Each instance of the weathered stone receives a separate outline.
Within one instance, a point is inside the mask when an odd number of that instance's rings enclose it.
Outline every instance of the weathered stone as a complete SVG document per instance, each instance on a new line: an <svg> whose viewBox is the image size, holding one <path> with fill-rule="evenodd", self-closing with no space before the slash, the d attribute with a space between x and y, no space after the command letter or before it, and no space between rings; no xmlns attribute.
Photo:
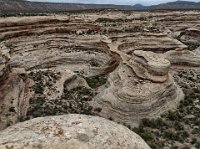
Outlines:
<svg viewBox="0 0 200 149"><path fill-rule="evenodd" d="M151 149L138 135L131 131L127 128L123 126L107 120L103 118L83 115L78 115L68 114L70 115L57 116L36 118L22 123L17 124L6 129L0 132L0 149L5 149L7 145L7 147L12 147L12 145L14 149L40 149L38 148L47 149L61 148L74 149L108 149L106 148L115 149Z"/></svg>
<svg viewBox="0 0 200 149"><path fill-rule="evenodd" d="M197 67L200 66L200 55L197 54L191 51L185 50L181 49L183 50L172 50L165 53L165 58L169 60L170 61L172 65L178 65L182 66L187 65L185 66L190 66L194 67L193 66Z"/></svg>

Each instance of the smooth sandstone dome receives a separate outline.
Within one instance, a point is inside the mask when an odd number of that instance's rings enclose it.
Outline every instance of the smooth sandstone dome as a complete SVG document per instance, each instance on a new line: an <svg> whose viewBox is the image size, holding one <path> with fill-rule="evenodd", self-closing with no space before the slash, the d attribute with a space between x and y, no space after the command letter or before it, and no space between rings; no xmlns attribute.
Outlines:
<svg viewBox="0 0 200 149"><path fill-rule="evenodd" d="M150 149L150 147L136 134L125 127L103 118L91 116L70 114L68 115L59 116L43 117L34 119L21 123L19 123L4 130L0 134L0 149L10 148L19 149L40 149L38 148L47 149L53 149L57 148L62 149L120 149Z"/></svg>

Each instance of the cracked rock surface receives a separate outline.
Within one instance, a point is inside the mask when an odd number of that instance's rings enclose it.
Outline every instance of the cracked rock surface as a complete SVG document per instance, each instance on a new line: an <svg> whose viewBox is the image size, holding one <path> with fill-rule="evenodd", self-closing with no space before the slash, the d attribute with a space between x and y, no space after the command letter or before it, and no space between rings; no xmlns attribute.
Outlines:
<svg viewBox="0 0 200 149"><path fill-rule="evenodd" d="M62 148L77 149L108 149L106 148L115 149L151 149L138 135L131 131L127 128L123 126L107 120L103 118L83 115L68 114L70 115L48 117L40 118L33 119L26 122L20 123L10 127L0 132L0 149L3 149L11 147L15 149L37 149L41 148L46 149Z"/></svg>

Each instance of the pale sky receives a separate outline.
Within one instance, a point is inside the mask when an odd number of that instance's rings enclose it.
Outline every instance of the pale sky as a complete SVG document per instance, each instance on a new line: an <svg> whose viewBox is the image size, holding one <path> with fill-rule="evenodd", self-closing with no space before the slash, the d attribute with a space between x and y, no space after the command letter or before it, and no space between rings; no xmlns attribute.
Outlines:
<svg viewBox="0 0 200 149"><path fill-rule="evenodd" d="M68 2L75 3L86 3L101 4L112 4L127 5L132 5L140 3L140 4L147 5L152 5L156 4L170 2L174 0L28 0L31 1L36 1L51 2L61 2L70 3ZM186 1L200 2L200 0L188 0Z"/></svg>

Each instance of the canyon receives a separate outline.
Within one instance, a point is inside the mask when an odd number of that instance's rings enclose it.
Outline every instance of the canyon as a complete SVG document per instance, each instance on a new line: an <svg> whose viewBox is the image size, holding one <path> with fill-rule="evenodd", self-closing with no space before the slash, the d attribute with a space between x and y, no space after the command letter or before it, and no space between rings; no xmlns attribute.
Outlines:
<svg viewBox="0 0 200 149"><path fill-rule="evenodd" d="M73 121L81 119L81 123L85 122L84 127L96 127L102 131L104 136L108 129L109 136L115 133L119 137L121 142L126 142L129 146L123 148L133 148L135 143L135 148L150 148L139 136L124 127L125 126L131 129L138 127L142 120L146 118L158 118L169 111L175 111L180 103L185 97L184 88L190 88L192 86L198 89L200 88L199 78L200 66L200 19L200 15L199 11L187 11L145 12L110 10L104 10L97 12L85 12L61 14L49 14L45 16L28 16L0 18L0 131L0 148L11 147L14 145L17 148L24 146L24 148L34 148L30 143L30 139L39 146L42 146L33 138L38 137L45 138L43 134L37 135L37 129L43 129L46 124L55 126L52 121L55 121L62 125L62 130L70 131L74 136L70 137L71 141L61 145L61 147L68 145L72 148L74 144L81 144L80 140L76 140L76 136L69 126L64 126L63 123L76 123L66 121L68 118ZM101 145L103 140L96 140L90 135L85 148L107 148ZM27 147L25 142L12 143L12 137L18 138L18 131L22 132L21 139L22 141L28 134ZM192 83L187 82L184 77L177 77L190 72L194 74ZM121 132L127 132L126 138L120 138ZM57 144L43 144L44 147L54 146ZM121 130L117 132L111 131L115 127ZM15 132L14 136L9 136L9 132ZM115 144L116 140L112 139L111 144ZM103 129L100 124L107 124ZM58 139L57 146L62 141ZM63 133L60 138L67 136ZM87 132L93 131L92 128ZM54 139L55 135L49 140ZM117 148L115 145L111 148Z"/></svg>

